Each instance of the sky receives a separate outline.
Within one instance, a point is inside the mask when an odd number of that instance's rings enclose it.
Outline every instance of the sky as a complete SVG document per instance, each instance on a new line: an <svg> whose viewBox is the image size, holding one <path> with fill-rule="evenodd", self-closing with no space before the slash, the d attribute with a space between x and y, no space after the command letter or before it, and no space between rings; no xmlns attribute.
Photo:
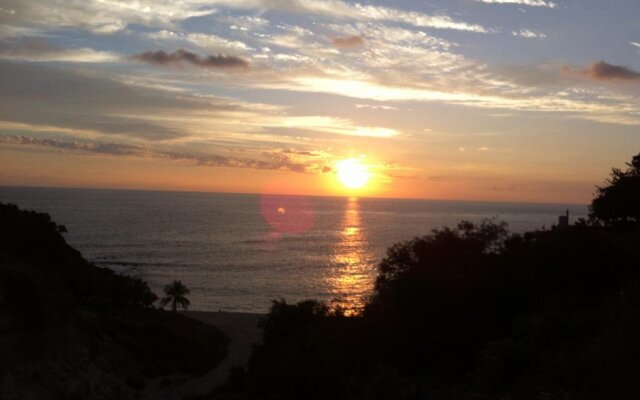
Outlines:
<svg viewBox="0 0 640 400"><path fill-rule="evenodd" d="M115 188L198 191L566 203L587 203L613 167L621 167L640 151L640 3L636 0L447 0L351 2L335 0L185 0L165 2L154 0L0 0L0 185ZM337 178L346 158L367 167L368 183L358 190L341 185Z"/></svg>

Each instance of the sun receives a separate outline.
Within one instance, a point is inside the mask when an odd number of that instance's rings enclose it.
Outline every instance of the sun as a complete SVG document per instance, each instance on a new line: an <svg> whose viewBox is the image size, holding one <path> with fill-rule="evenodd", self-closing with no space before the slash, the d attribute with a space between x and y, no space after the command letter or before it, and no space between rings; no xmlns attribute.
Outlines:
<svg viewBox="0 0 640 400"><path fill-rule="evenodd" d="M337 176L340 183L348 189L361 189L368 183L371 177L368 166L364 165L358 158L348 158L340 161L336 163Z"/></svg>

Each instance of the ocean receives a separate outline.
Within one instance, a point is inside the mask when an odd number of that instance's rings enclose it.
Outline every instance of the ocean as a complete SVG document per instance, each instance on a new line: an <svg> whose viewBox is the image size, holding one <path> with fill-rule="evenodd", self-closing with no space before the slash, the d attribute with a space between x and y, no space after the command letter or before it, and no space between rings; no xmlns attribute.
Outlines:
<svg viewBox="0 0 640 400"><path fill-rule="evenodd" d="M573 220L587 215L587 207L582 205L525 204L515 203L326 197L117 190L0 187L0 202L16 204L20 207L49 213L56 222L67 227L66 240L92 262L147 281L154 292L160 296L163 285L179 279L190 289L191 309L207 311L267 312L273 299L285 299L290 302L311 299L335 302L349 309L360 308L373 288L379 262L384 256L387 248L397 242L428 234L432 229L455 225L461 220L480 221L486 218L496 218L509 224L510 232L520 232L552 226L568 208Z"/></svg>

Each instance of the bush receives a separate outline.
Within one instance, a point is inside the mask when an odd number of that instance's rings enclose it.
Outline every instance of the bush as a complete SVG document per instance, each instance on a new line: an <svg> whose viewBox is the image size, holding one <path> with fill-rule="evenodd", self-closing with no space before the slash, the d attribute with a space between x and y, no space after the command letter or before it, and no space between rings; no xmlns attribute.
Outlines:
<svg viewBox="0 0 640 400"><path fill-rule="evenodd" d="M631 163L627 163L628 169L625 171L615 168L612 171L606 186L597 187L597 193L590 206L590 214L591 218L609 225L636 225L640 223L640 153L633 158Z"/></svg>

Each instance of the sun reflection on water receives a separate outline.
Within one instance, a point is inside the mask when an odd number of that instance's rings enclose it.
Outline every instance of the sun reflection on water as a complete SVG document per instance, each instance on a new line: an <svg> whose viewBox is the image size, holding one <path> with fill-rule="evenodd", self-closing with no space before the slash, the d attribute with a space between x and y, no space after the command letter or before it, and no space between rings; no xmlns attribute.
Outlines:
<svg viewBox="0 0 640 400"><path fill-rule="evenodd" d="M335 299L332 305L341 307L349 314L358 313L362 308L373 286L375 271L372 261L372 257L369 252L367 239L362 224L360 213L360 201L356 197L352 197L347 200L345 212L341 225L341 233L335 246L332 261L333 266L327 279L330 287L331 292Z"/></svg>

